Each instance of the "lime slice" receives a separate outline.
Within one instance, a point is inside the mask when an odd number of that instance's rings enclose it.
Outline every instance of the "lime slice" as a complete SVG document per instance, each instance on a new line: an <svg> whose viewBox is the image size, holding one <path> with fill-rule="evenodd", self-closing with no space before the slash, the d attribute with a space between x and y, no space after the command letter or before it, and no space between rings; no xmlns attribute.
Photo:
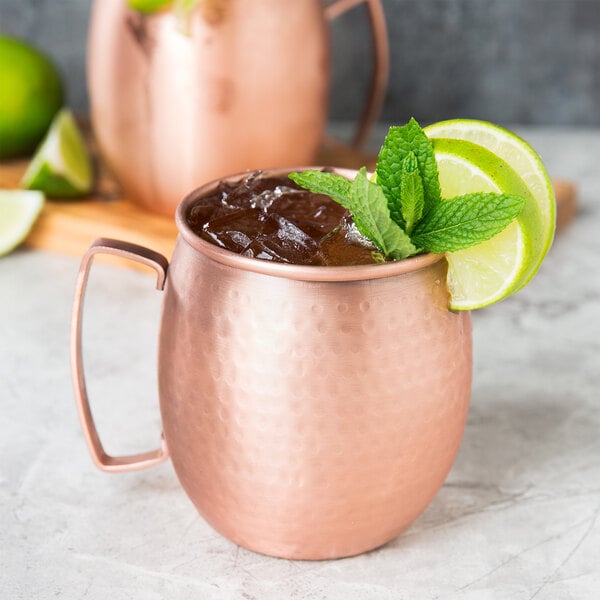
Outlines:
<svg viewBox="0 0 600 600"><path fill-rule="evenodd" d="M24 241L40 213L44 203L44 196L40 191L0 190L0 256L7 254Z"/></svg>
<svg viewBox="0 0 600 600"><path fill-rule="evenodd" d="M91 191L93 180L91 162L83 139L72 115L68 109L63 109L55 117L45 138L40 145L23 177L21 184L23 188L40 190L50 197L68 198L86 195Z"/></svg>
<svg viewBox="0 0 600 600"><path fill-rule="evenodd" d="M528 283L538 270L552 242L555 226L555 203L552 185L539 157L527 143L509 131L485 122L469 120L455 120L435 124L425 129L428 136L432 139L440 173L440 181L443 197L449 197L476 191L489 191L518 195L527 200L523 211L511 225L492 239L471 248L448 254L449 270L448 278L452 308L465 310L485 306L511 295Z"/></svg>

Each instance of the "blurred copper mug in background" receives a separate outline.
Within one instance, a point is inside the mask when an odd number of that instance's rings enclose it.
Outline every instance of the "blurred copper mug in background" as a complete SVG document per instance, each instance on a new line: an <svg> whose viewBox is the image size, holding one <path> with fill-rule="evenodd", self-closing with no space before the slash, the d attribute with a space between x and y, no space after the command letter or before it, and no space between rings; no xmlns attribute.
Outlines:
<svg viewBox="0 0 600 600"><path fill-rule="evenodd" d="M265 554L296 559L324 559L356 554L384 544L405 529L430 503L450 469L462 437L469 404L472 366L470 314L448 311L447 266L444 256L429 254L387 264L341 267L299 266L244 257L214 246L192 233L185 216L196 201L216 188L215 182L192 192L177 209L178 241L167 273L167 260L153 251L115 240L98 240L84 257L78 280L73 312L71 351L76 397L87 442L97 466L108 471L124 471L154 465L170 456L179 480L201 514L218 531L236 543ZM81 352L81 314L84 290L93 256L102 252L121 255L154 267L158 274L158 288L165 288L158 358L160 405L164 431L160 449L131 457L111 457L105 453L94 425L86 391ZM275 170L264 176L278 176L289 171Z"/></svg>
<svg viewBox="0 0 600 600"><path fill-rule="evenodd" d="M373 32L373 68L371 89L354 141L360 147L378 115L387 86L388 64L388 42L381 0L338 0L326 6L319 0L203 0L192 13L188 32L183 32L170 9L144 15L128 8L126 0L96 0L93 5L88 44L88 81L92 126L102 154L131 199L152 211L172 216L180 199L197 186L222 176L247 169L314 163L316 151L324 135L330 74L327 21L360 4L366 4Z"/></svg>

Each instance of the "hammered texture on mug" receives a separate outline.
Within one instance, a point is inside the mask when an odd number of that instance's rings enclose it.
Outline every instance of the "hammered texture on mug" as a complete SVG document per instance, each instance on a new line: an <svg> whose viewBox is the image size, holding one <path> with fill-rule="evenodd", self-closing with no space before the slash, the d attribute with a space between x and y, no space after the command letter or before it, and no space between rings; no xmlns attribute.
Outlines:
<svg viewBox="0 0 600 600"><path fill-rule="evenodd" d="M446 262L442 257L428 266L396 276L356 281L299 281L233 268L204 256L179 237L167 283L161 332L159 385L164 431L177 475L199 511L215 529L238 544L263 553L290 558L317 559L353 555L379 546L395 537L423 511L440 488L452 464L462 437L469 403L471 379L471 327L468 313L453 313L447 309Z"/></svg>

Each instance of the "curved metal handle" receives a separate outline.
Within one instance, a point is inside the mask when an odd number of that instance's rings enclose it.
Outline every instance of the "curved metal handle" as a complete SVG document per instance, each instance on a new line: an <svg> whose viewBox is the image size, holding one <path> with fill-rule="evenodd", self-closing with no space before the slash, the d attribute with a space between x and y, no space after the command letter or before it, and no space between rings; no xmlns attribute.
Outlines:
<svg viewBox="0 0 600 600"><path fill-rule="evenodd" d="M358 150L365 144L369 133L381 110L387 88L389 76L389 42L384 11L380 0L338 0L326 6L325 11L326 18L330 21L361 4L367 4L370 23L373 36L373 67L369 95L352 142L352 147Z"/></svg>
<svg viewBox="0 0 600 600"><path fill-rule="evenodd" d="M77 280L72 313L70 341L70 349L72 376L77 406L83 431L89 449L96 466L105 471L118 472L147 468L165 461L170 456L163 435L159 449L135 455L113 457L105 452L99 438L90 407L87 393L83 366L82 347L82 320L84 295L89 273L94 256L100 253L116 255L145 264L155 269L157 273L156 289L163 290L166 281L168 262L164 256L149 249L122 241L100 238L95 241L83 257Z"/></svg>

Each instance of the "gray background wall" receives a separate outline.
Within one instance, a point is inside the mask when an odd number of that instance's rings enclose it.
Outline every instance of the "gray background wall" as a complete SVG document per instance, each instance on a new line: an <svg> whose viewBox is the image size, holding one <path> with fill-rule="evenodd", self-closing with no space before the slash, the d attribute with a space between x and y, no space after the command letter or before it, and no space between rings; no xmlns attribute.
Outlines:
<svg viewBox="0 0 600 600"><path fill-rule="evenodd" d="M557 125L600 126L600 0L383 0L391 42L391 81L382 117L385 121L400 122L413 115L424 122L457 116L489 119L500 123ZM85 109L87 101L85 89L85 40L91 0L0 0L0 31L25 37L52 55L58 63L68 82L69 104L79 110ZM333 26L332 41L334 66L331 99L331 118L352 119L359 111L368 74L369 38L364 11L359 9L344 16Z"/></svg>

